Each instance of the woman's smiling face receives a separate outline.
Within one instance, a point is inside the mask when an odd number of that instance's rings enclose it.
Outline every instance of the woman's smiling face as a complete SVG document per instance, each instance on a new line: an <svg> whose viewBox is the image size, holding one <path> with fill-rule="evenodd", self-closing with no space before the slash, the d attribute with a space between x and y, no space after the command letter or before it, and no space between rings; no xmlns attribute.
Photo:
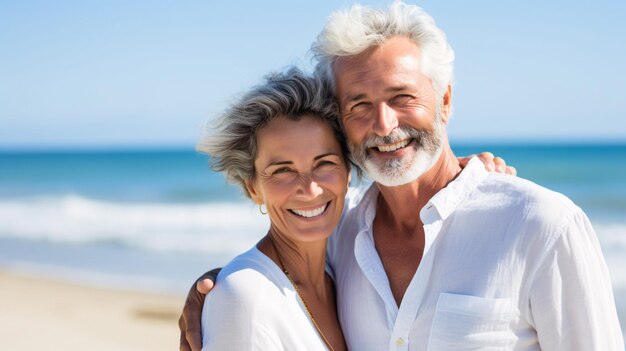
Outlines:
<svg viewBox="0 0 626 351"><path fill-rule="evenodd" d="M339 221L342 211L349 178L349 170L340 145L329 125L320 119L309 116L304 116L295 121L284 117L279 117L272 120L257 133L257 153L255 161L255 177L246 184L253 200L258 204L265 204L271 221L273 230L291 240L298 242L308 242L322 240L329 236Z"/></svg>

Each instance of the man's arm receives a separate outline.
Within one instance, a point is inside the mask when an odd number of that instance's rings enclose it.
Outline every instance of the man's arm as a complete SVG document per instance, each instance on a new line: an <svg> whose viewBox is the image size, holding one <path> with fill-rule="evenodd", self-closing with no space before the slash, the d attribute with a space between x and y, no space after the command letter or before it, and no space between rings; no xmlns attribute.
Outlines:
<svg viewBox="0 0 626 351"><path fill-rule="evenodd" d="M179 327L181 332L180 343L180 351L200 351L202 347L202 340L201 323L202 309L206 295L212 289L218 274L221 269L217 268L205 273L193 284L188 293L182 313L179 322Z"/></svg>
<svg viewBox="0 0 626 351"><path fill-rule="evenodd" d="M624 351L624 345L612 291L610 276L595 234L587 217L579 210L566 220L561 232L542 259L541 265L530 285L530 303L532 322L536 330L541 350L566 350L577 351L589 350Z"/></svg>

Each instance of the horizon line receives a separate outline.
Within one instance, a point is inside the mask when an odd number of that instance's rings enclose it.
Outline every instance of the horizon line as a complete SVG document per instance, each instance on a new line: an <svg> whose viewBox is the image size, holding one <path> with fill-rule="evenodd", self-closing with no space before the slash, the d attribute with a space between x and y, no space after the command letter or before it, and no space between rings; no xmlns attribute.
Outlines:
<svg viewBox="0 0 626 351"><path fill-rule="evenodd" d="M153 152L194 152L200 154L196 149L196 145L172 143L173 144L148 144L142 145L132 144L88 145L0 145L0 153L4 154L15 153L100 153ZM478 146L489 147L530 147L551 146L555 147L580 146L589 146L593 147L606 146L626 146L626 138L622 139L607 139L603 140L591 139L516 139L506 140L502 139L482 140L473 139L461 140L449 143L452 148L459 147L474 147Z"/></svg>

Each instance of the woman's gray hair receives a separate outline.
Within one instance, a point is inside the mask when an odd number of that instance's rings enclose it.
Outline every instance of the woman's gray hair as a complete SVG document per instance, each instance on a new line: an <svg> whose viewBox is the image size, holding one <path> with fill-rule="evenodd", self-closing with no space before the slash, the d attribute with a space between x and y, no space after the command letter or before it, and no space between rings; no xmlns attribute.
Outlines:
<svg viewBox="0 0 626 351"><path fill-rule="evenodd" d="M254 162L257 152L257 133L273 119L279 117L286 117L292 120L298 120L305 115L318 118L328 124L332 129L342 149L344 160L347 166L348 158L348 153L344 134L341 127L337 107L327 86L323 84L321 79L309 76L293 66L284 72L271 74L267 76L262 84L253 88L225 111L212 134L208 135L199 142L197 150L206 153L211 156L210 165L213 170L225 173L226 180L240 186L248 197L251 197L245 186L245 181L254 179L255 171Z"/></svg>
<svg viewBox="0 0 626 351"><path fill-rule="evenodd" d="M389 6L387 11L368 8L357 4L344 11L337 11L331 14L324 28L310 49L318 62L316 69L317 74L327 79L334 90L334 80L332 68L335 61L341 57L357 55L372 47L380 45L392 37L404 37L413 41L421 51L421 69L424 74L431 78L435 89L439 95L443 95L448 85L452 84L454 53L446 39L445 33L437 27L432 17L419 7L414 5L408 5L401 1L396 1Z"/></svg>

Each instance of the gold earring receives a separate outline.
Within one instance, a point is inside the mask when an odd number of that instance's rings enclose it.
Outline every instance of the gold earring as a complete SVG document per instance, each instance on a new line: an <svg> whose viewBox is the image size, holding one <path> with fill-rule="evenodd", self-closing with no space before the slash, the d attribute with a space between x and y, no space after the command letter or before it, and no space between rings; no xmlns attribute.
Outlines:
<svg viewBox="0 0 626 351"><path fill-rule="evenodd" d="M259 212L263 215L267 215L267 211L264 212L262 209L262 206L265 204L259 204Z"/></svg>

